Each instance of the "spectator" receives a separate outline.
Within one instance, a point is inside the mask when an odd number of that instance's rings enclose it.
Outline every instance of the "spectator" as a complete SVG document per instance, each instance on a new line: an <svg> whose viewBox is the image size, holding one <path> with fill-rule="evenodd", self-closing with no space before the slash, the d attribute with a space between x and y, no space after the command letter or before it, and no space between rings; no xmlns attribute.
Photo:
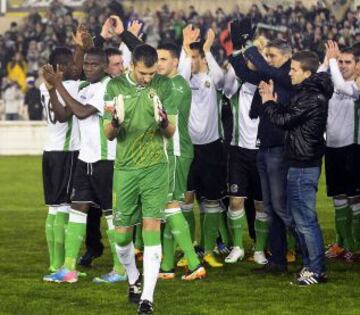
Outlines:
<svg viewBox="0 0 360 315"><path fill-rule="evenodd" d="M35 85L35 78L33 77L28 77L27 79L28 89L25 95L24 105L27 110L27 112L29 120L42 120L43 116L43 107L41 103L40 91Z"/></svg>
<svg viewBox="0 0 360 315"><path fill-rule="evenodd" d="M20 116L19 114L21 110L23 102L23 94L18 83L16 81L8 80L3 83L5 84L4 85L2 95L3 100L5 107L5 119L8 120L19 120Z"/></svg>
<svg viewBox="0 0 360 315"><path fill-rule="evenodd" d="M9 80L17 82L22 91L25 92L26 88L26 76L28 68L28 66L23 58L23 57L20 52L16 52L11 62L8 63L6 69L7 67L7 75L9 79Z"/></svg>
<svg viewBox="0 0 360 315"><path fill-rule="evenodd" d="M302 254L303 268L296 278L296 283L301 286L307 286L326 282L324 244L321 230L317 219L316 208L316 195L320 174L322 157L325 151L325 142L324 137L328 112L328 104L334 90L330 76L324 72L316 73L319 65L319 58L314 52L303 51L293 55L290 74L292 83L297 89L288 106L282 105L273 94L273 83L261 82L259 89L265 111L272 123L286 131L285 152L288 166L287 175L287 199L288 209L294 221Z"/></svg>
<svg viewBox="0 0 360 315"><path fill-rule="evenodd" d="M29 44L29 48L27 54L27 59L26 57L28 64L28 72L35 75L38 71L39 70L40 52L38 49L39 48L36 41L32 40Z"/></svg>

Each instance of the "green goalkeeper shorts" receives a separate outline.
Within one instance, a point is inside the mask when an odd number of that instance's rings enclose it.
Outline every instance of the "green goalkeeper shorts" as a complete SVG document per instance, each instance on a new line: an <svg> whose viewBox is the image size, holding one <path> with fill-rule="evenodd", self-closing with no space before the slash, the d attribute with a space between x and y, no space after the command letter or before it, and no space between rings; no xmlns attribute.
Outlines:
<svg viewBox="0 0 360 315"><path fill-rule="evenodd" d="M169 156L169 186L168 201L184 201L185 196L184 195L187 190L187 181L191 163L193 158L189 158L174 156Z"/></svg>
<svg viewBox="0 0 360 315"><path fill-rule="evenodd" d="M114 225L117 227L129 227L141 223L142 219L158 219L162 220L164 217L164 210L167 200L168 178L168 164L158 164L150 167L133 170L119 170L115 169L114 176L115 201L114 218Z"/></svg>

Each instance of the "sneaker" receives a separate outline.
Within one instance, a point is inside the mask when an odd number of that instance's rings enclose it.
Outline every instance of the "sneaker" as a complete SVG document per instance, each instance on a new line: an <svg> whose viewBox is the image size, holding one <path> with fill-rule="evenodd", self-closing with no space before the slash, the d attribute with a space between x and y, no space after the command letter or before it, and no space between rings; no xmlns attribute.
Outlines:
<svg viewBox="0 0 360 315"><path fill-rule="evenodd" d="M255 251L253 257L254 261L258 264L264 265L268 263L268 261L265 255L265 252L263 251Z"/></svg>
<svg viewBox="0 0 360 315"><path fill-rule="evenodd" d="M230 251L231 251L230 247L226 245L218 239L214 251L217 255L221 255L225 256L229 255Z"/></svg>
<svg viewBox="0 0 360 315"><path fill-rule="evenodd" d="M141 273L135 283L131 285L129 283L128 292L128 298L131 303L137 304L139 303L142 292L142 278Z"/></svg>
<svg viewBox="0 0 360 315"><path fill-rule="evenodd" d="M104 275L102 275L99 277L95 277L93 280L93 282L97 284L106 283L113 283L122 282L127 280L127 274L121 275L114 270L112 270L112 271Z"/></svg>
<svg viewBox="0 0 360 315"><path fill-rule="evenodd" d="M209 253L204 256L204 261L211 267L216 268L223 267L223 263L219 262L215 256L211 253Z"/></svg>
<svg viewBox="0 0 360 315"><path fill-rule="evenodd" d="M344 250L342 247L337 244L333 244L329 246L325 253L325 256L330 259L333 259L338 257Z"/></svg>
<svg viewBox="0 0 360 315"><path fill-rule="evenodd" d="M70 283L74 283L78 281L78 275L77 271L71 271L66 268L62 267L56 272L49 275L43 277L43 280L47 282L63 283L64 282Z"/></svg>
<svg viewBox="0 0 360 315"><path fill-rule="evenodd" d="M205 277L206 277L206 271L204 267L201 264L192 271L189 271L187 274L182 276L182 280L188 281L192 281L197 279L201 279Z"/></svg>
<svg viewBox="0 0 360 315"><path fill-rule="evenodd" d="M101 256L103 251L102 249L100 252L96 252L92 249L88 249L84 255L79 258L78 265L80 265L86 267L91 267L92 261L97 258Z"/></svg>
<svg viewBox="0 0 360 315"><path fill-rule="evenodd" d="M288 250L287 252L287 256L286 256L288 264L289 263L294 263L296 260L296 254L294 250Z"/></svg>
<svg viewBox="0 0 360 315"><path fill-rule="evenodd" d="M169 271L164 271L160 269L159 276L157 276L161 279L166 280L171 280L175 278L175 270L173 269Z"/></svg>
<svg viewBox="0 0 360 315"><path fill-rule="evenodd" d="M302 277L297 278L294 284L303 287L316 284L325 283L326 283L328 279L325 273L319 274L309 271L302 272L304 273L300 276Z"/></svg>
<svg viewBox="0 0 360 315"><path fill-rule="evenodd" d="M263 275L267 274L271 274L275 275L278 274L282 274L287 273L287 268L286 266L275 264L270 262L266 264L263 267L259 268L252 269L251 272L253 272L255 274Z"/></svg>
<svg viewBox="0 0 360 315"><path fill-rule="evenodd" d="M138 308L137 313L141 315L149 314L153 314L153 305L150 301L146 300L140 300Z"/></svg>
<svg viewBox="0 0 360 315"><path fill-rule="evenodd" d="M303 277L306 273L310 272L309 267L305 267L305 266L300 269L296 271L295 276L296 279Z"/></svg>
<svg viewBox="0 0 360 315"><path fill-rule="evenodd" d="M54 282L53 279L53 275L58 271L52 271L52 272L49 270L51 273L48 275L43 276L43 281L48 282Z"/></svg>
<svg viewBox="0 0 360 315"><path fill-rule="evenodd" d="M244 253L244 249L241 248L237 246L235 246L231 251L227 257L225 259L225 263L229 263L232 264L237 262L238 261L243 259L245 254Z"/></svg>
<svg viewBox="0 0 360 315"><path fill-rule="evenodd" d="M177 266L178 267L183 268L188 266L188 260L184 257L183 257L178 261Z"/></svg>

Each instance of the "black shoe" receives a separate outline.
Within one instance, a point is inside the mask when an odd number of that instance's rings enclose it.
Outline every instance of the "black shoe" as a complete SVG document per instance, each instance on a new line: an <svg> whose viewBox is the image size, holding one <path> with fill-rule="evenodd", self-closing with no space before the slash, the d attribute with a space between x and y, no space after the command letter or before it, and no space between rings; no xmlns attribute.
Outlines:
<svg viewBox="0 0 360 315"><path fill-rule="evenodd" d="M142 278L141 273L138 278L134 284L132 285L129 284L128 292L128 296L129 302L136 304L139 304L141 295L142 293Z"/></svg>
<svg viewBox="0 0 360 315"><path fill-rule="evenodd" d="M257 268L250 270L255 274L263 275L268 274L282 274L287 273L287 267L285 266L272 263L267 263L267 264L260 268Z"/></svg>
<svg viewBox="0 0 360 315"><path fill-rule="evenodd" d="M146 300L141 300L139 304L137 312L141 315L149 314L153 314L153 305L150 301Z"/></svg>
<svg viewBox="0 0 360 315"><path fill-rule="evenodd" d="M295 282L293 284L297 285L301 287L309 286L311 285L325 283L329 280L328 279L325 273L318 274L307 270L308 271L304 271L301 276L297 278Z"/></svg>
<svg viewBox="0 0 360 315"><path fill-rule="evenodd" d="M103 252L103 250L99 251L95 251L91 249L88 249L84 255L79 258L78 264L85 267L91 267L92 261L97 258L101 256Z"/></svg>

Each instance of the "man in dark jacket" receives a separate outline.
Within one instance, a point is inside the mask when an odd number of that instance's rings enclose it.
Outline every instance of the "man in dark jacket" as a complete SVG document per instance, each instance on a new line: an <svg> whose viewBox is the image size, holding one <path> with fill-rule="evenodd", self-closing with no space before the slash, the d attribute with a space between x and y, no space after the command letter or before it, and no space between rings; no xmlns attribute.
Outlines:
<svg viewBox="0 0 360 315"><path fill-rule="evenodd" d="M41 102L40 91L35 85L34 79L35 78L31 77L27 79L28 89L25 95L25 99L24 102L27 107L29 119L30 120L34 121L35 120L42 120L43 116L43 108Z"/></svg>
<svg viewBox="0 0 360 315"><path fill-rule="evenodd" d="M289 167L287 175L287 187L288 209L294 219L296 232L298 236L303 258L303 269L297 274L296 284L303 286L326 282L327 278L325 274L325 260L323 238L317 219L316 208L316 194L321 168L321 162L325 149L325 142L324 135L326 127L328 108L328 102L333 93L333 86L330 76L324 72L316 73L319 65L319 58L314 52L304 51L295 54L292 58L290 74L292 83L295 87L295 94L292 99L289 106L283 106L277 102L277 96L273 92L273 83L260 82L259 89L265 111L271 122L285 130L285 157Z"/></svg>
<svg viewBox="0 0 360 315"><path fill-rule="evenodd" d="M288 230L288 237L293 239L291 231L292 223L286 207L286 197L285 193L287 169L284 160L284 131L274 125L264 111L258 91L254 95L249 116L253 119L260 118L258 130L258 141L259 151L257 155L257 165L260 176L264 210L267 215L267 220L269 224L269 248L272 254L268 263L262 268L252 270L259 274L287 272L287 246L286 231ZM292 49L288 43L278 40L269 43L266 47L269 62L266 61L255 46L250 47L243 53L232 57L231 62L237 75L242 81L251 83L257 85L262 81L274 80L274 89L278 96L279 101L284 105L288 105L293 92L293 88L289 75ZM250 70L246 65L246 61L250 61L255 66L256 71Z"/></svg>

